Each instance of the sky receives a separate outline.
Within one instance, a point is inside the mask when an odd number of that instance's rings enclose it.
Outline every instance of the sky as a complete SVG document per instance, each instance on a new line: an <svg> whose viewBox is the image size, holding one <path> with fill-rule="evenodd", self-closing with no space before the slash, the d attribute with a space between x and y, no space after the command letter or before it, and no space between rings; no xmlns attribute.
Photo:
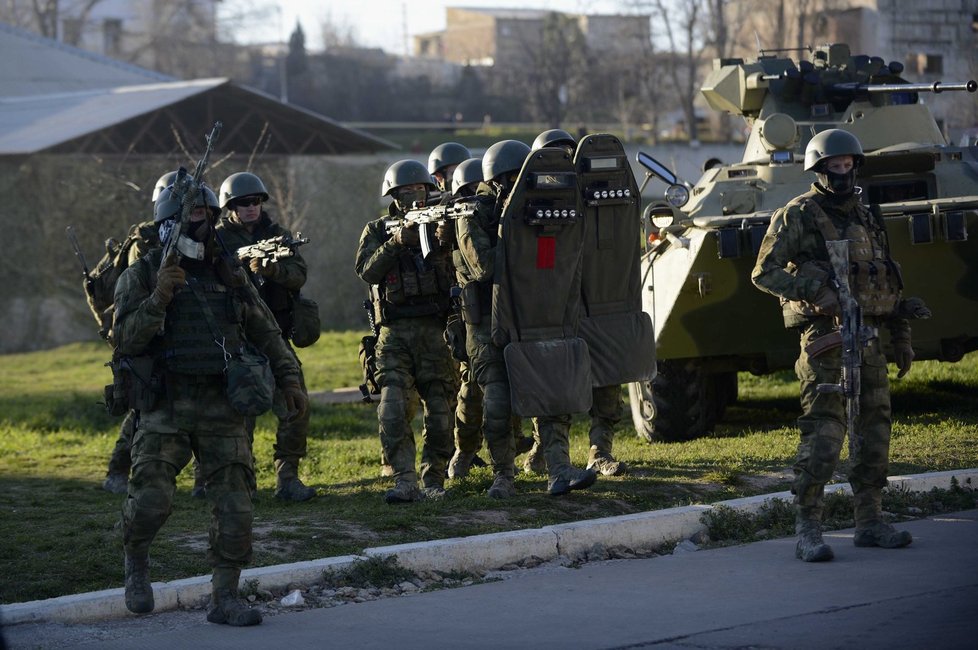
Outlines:
<svg viewBox="0 0 978 650"><path fill-rule="evenodd" d="M405 54L405 41L410 48L411 37L417 34L439 31L445 28L445 7L454 6L539 9L573 13L624 13L627 0L363 0L281 0L277 2L265 2L261 0L223 0L220 11L233 11L242 6L278 6L268 13L270 20L265 27L246 37L239 33L234 36L239 42L285 42L294 28L298 19L305 33L307 51L322 50L320 24L327 20L345 31L352 30L358 43L370 47L379 47L395 54Z"/></svg>

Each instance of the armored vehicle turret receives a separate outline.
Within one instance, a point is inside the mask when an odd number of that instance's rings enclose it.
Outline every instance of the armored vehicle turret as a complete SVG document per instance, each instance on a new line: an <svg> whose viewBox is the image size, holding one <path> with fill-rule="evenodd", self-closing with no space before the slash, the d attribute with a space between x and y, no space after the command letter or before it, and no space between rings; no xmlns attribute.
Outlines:
<svg viewBox="0 0 978 650"><path fill-rule="evenodd" d="M785 56L762 56L750 63L739 59L717 60L701 91L712 108L744 117L751 129L740 163L710 166L693 186L683 182L651 156L640 152L638 161L669 186L663 199L646 208L647 245L643 259L644 309L653 318L659 365L654 381L629 385L633 421L639 435L649 440L683 440L709 433L737 394L737 371L749 371L758 375L792 367L798 353L798 334L784 329L778 302L752 286L750 274L772 213L811 187L816 175L803 169L804 149L813 135L830 128L846 129L859 139L867 156L857 179L864 202L881 206L894 257L904 267L905 295L922 297L934 313L932 319L912 322L916 358L955 361L978 347L978 237L968 235L978 233L978 147L950 146L923 100L928 94L955 91L975 93L977 82L912 84L901 77L902 64L864 55L852 56L844 43L815 48L810 61L797 62Z"/></svg>

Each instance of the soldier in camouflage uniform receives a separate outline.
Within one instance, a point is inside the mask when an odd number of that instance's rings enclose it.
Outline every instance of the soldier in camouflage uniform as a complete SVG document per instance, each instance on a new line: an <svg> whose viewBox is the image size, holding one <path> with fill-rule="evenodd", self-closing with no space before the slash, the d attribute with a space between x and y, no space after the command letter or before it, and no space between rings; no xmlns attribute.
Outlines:
<svg viewBox="0 0 978 650"><path fill-rule="evenodd" d="M155 608L149 573L149 546L171 512L177 474L197 453L206 482L206 494L213 510L207 557L213 568L212 592L207 621L235 625L253 625L261 622L260 612L249 609L237 594L241 568L249 563L252 555L252 453L243 418L229 403L225 377L226 357L249 343L265 354L290 410L301 416L307 406L295 358L285 344L274 319L240 268L235 268L233 257L222 256L214 238L214 222L219 212L213 192L202 186L212 209L194 207L186 235L180 236L178 248L182 255L161 268L162 248L155 249L122 272L115 294L114 337L119 355L152 359L154 382L160 388L142 396L140 420L133 442L133 473L122 511L122 525L125 554L125 603L130 612L147 613ZM154 216L164 242L181 210L180 198L169 188L158 197Z"/></svg>
<svg viewBox="0 0 978 650"><path fill-rule="evenodd" d="M838 347L810 354L805 347L836 329L840 307L836 291L831 286L826 240L848 239L853 295L862 309L866 326L889 328L900 378L910 370L913 355L909 322L899 315L900 293L899 268L891 258L883 220L861 203L855 184L855 173L864 158L860 142L847 131L831 129L814 136L806 149L805 169L814 171L818 179L810 191L793 200L773 216L751 277L756 287L781 299L786 327L799 329L801 352L795 368L801 383L802 416L798 419L801 437L794 469L795 478L792 488L797 510L797 557L805 561L831 561L834 551L822 540L821 525L824 486L834 474L846 433L845 400L840 393L817 391L818 384L839 382L842 352ZM855 502L855 546L904 547L913 541L908 531L897 531L882 520L881 490L887 483L891 414L886 362L878 337L873 337L862 352L859 430L863 440L858 456L852 459L849 477Z"/></svg>
<svg viewBox="0 0 978 650"><path fill-rule="evenodd" d="M382 185L382 196L392 196L387 219L381 218L367 224L361 235L355 265L357 275L371 286L375 321L380 326L376 349L376 377L381 390L378 414L380 435L385 457L394 470L395 486L384 494L388 504L406 503L443 496L447 464L452 452L452 409L455 390L454 369L444 337L451 281L451 263L444 251L435 251L425 259L421 257L419 229L397 224L415 203L423 205L434 185L424 165L414 160L401 160L387 168ZM420 469L421 489L415 463L416 445L408 416L411 390L416 389L424 408L423 448ZM387 221L393 222L392 233L387 229Z"/></svg>
<svg viewBox="0 0 978 650"><path fill-rule="evenodd" d="M238 172L227 177L221 185L219 196L221 208L226 208L227 212L217 225L217 232L222 244L231 252L269 238L281 236L292 237L291 232L272 220L263 206L269 195L261 179L252 173ZM249 267L252 280L258 292L275 317L286 345L294 353L288 339L292 331L294 302L307 277L307 264L297 250L293 255L277 261L240 260ZM306 486L298 476L298 467L301 459L306 456L309 424L309 412L298 418L289 418L284 411L281 399L276 399L275 413L278 419L274 456L276 475L275 497L287 501L301 502L313 498L316 493L314 488ZM249 436L253 437L256 418L250 417L245 419ZM299 385L308 398L300 363Z"/></svg>
<svg viewBox="0 0 978 650"><path fill-rule="evenodd" d="M120 432L109 459L106 476L102 485L103 489L114 494L126 494L128 487L129 473L132 465L131 452L132 442L137 420L137 413L131 409L126 415L120 427ZM127 267L153 249L160 245L157 225L151 220L147 220L131 227L126 242L129 246L127 253ZM168 172L160 177L156 182L151 200L154 204L162 190L172 183L178 172Z"/></svg>

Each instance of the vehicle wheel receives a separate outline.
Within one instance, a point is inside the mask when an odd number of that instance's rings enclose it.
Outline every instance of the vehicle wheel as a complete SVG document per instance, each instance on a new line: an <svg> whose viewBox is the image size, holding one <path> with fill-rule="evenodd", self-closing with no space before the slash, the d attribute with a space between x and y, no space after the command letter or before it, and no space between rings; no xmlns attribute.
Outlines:
<svg viewBox="0 0 978 650"><path fill-rule="evenodd" d="M713 373L712 378L714 382L717 397L716 402L716 407L715 421L719 421L723 418L726 408L737 401L738 397L738 376L736 371Z"/></svg>
<svg viewBox="0 0 978 650"><path fill-rule="evenodd" d="M690 440L704 435L712 429L724 407L718 404L717 394L720 383L726 387L726 394L730 397L729 378L721 382L715 376L706 372L698 360L669 360L658 362L658 374L652 382L636 383L629 384L629 395L634 426L638 435L645 440L679 441Z"/></svg>

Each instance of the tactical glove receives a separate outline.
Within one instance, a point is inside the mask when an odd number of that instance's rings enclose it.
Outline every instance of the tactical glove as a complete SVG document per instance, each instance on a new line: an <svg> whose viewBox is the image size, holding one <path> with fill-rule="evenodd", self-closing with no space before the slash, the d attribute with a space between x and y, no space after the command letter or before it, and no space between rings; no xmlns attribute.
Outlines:
<svg viewBox="0 0 978 650"><path fill-rule="evenodd" d="M176 290L186 282L186 275L183 269L175 263L162 268L158 273L157 278L157 283L153 293L156 301L160 304L164 306L168 305L171 301Z"/></svg>
<svg viewBox="0 0 978 650"><path fill-rule="evenodd" d="M288 420L293 420L302 416L306 411L308 407L308 399L301 387L297 382L289 382L281 386L282 393L289 415Z"/></svg>
<svg viewBox="0 0 978 650"><path fill-rule="evenodd" d="M820 314L830 316L838 316L841 312L838 295L835 291L826 285L822 285L818 290L812 302L815 311Z"/></svg>
<svg viewBox="0 0 978 650"><path fill-rule="evenodd" d="M896 312L898 316L907 319L929 319L932 315L931 311L926 305L922 299L917 297L911 297L901 301Z"/></svg>
<svg viewBox="0 0 978 650"><path fill-rule="evenodd" d="M894 341L894 359L898 369L897 378L902 378L910 371L913 360L915 356L909 339Z"/></svg>
<svg viewBox="0 0 978 650"><path fill-rule="evenodd" d="M406 247L420 247L420 235L416 224L406 224L397 231L393 238L396 243Z"/></svg>
<svg viewBox="0 0 978 650"><path fill-rule="evenodd" d="M271 277L275 275L275 270L274 263L270 262L266 264L262 264L262 260L255 258L251 258L249 261L249 267L252 273L259 274L265 277Z"/></svg>

